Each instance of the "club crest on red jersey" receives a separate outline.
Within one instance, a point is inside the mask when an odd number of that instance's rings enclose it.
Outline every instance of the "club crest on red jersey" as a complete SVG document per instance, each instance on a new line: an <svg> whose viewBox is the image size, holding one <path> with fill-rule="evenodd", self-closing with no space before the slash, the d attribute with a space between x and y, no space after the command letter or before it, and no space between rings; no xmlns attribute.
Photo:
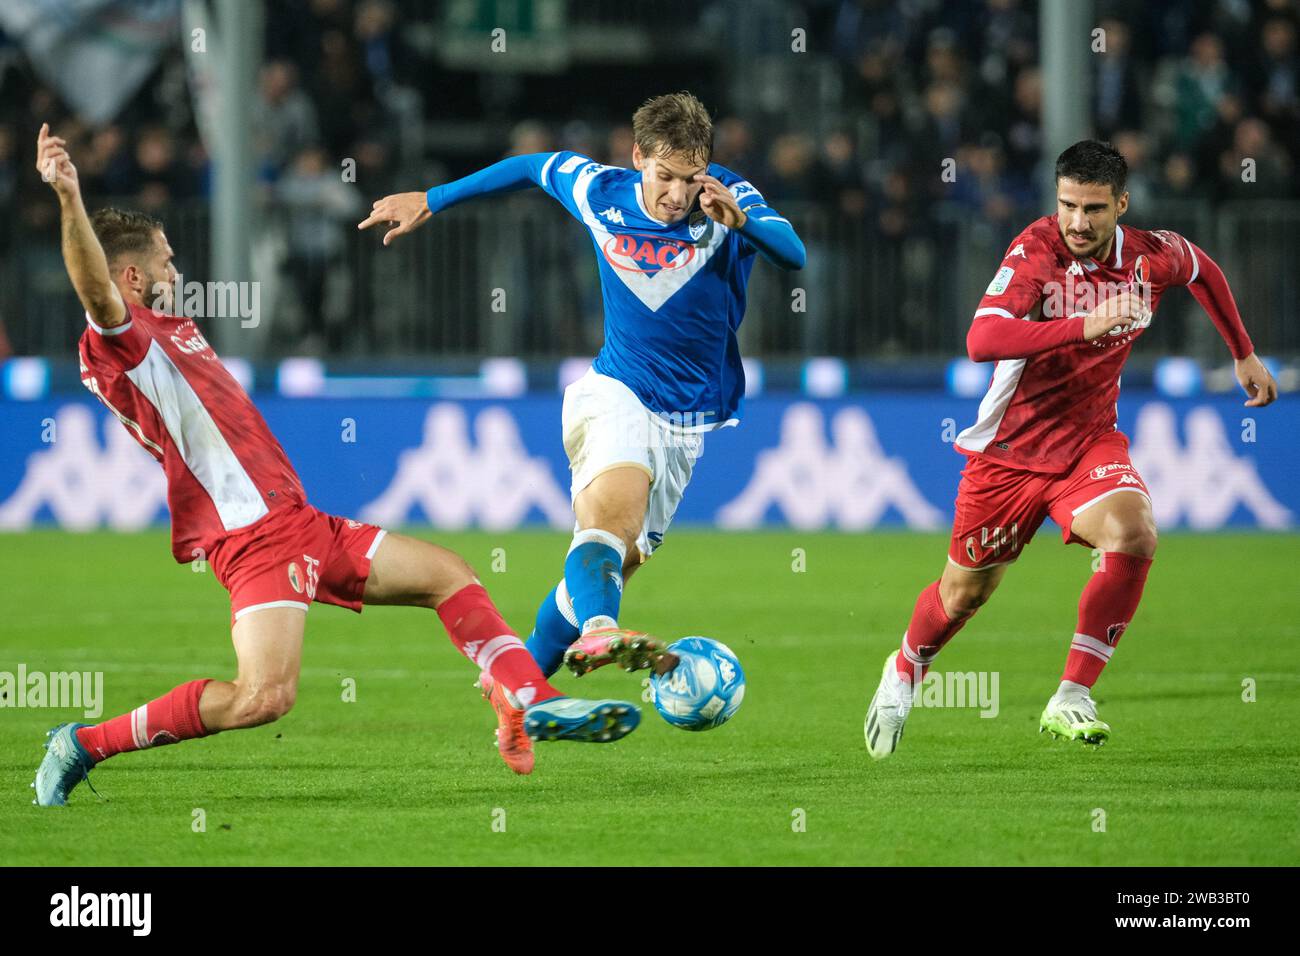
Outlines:
<svg viewBox="0 0 1300 956"><path fill-rule="evenodd" d="M303 589L301 573L297 563L291 562L288 566L287 573L290 584L296 593L302 593Z"/></svg>
<svg viewBox="0 0 1300 956"><path fill-rule="evenodd" d="M1141 286L1149 285L1151 278L1151 268L1150 263L1145 255L1139 255L1134 263L1133 274L1133 281L1134 285Z"/></svg>

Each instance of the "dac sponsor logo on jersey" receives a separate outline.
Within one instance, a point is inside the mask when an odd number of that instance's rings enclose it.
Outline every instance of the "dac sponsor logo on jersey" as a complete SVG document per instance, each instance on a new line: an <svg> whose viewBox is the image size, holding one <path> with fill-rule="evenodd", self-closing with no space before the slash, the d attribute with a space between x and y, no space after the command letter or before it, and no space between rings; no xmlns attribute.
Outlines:
<svg viewBox="0 0 1300 956"><path fill-rule="evenodd" d="M602 247L602 252L612 267L625 271L652 274L682 267L691 262L695 255L695 247L682 241L654 235L633 233L622 233L610 237Z"/></svg>
<svg viewBox="0 0 1300 956"><path fill-rule="evenodd" d="M1007 265L1000 268L987 288L985 295L992 296L1001 295L1008 287L1015 274L1015 269Z"/></svg>

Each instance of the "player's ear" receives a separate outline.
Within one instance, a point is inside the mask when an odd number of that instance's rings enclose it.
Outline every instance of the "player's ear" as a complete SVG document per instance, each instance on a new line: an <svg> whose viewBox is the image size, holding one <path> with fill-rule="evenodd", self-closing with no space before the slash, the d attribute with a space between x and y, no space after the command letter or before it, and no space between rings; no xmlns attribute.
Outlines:
<svg viewBox="0 0 1300 956"><path fill-rule="evenodd" d="M633 168L639 171L643 168L644 162L644 156L640 148L639 144L634 143L632 155Z"/></svg>
<svg viewBox="0 0 1300 956"><path fill-rule="evenodd" d="M1128 207L1129 201L1129 195L1128 191L1124 191L1119 197L1117 201L1117 218L1124 215Z"/></svg>

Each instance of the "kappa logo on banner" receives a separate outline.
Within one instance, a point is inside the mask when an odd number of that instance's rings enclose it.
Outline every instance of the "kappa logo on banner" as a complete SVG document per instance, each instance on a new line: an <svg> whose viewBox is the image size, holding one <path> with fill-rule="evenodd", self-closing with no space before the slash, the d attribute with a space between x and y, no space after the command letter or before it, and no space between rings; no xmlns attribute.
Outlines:
<svg viewBox="0 0 1300 956"><path fill-rule="evenodd" d="M820 407L810 403L796 403L786 411L782 424L780 445L760 452L752 475L741 493L717 513L717 524L731 529L761 526L769 509L775 507L785 521L798 528L835 527L844 530L859 530L875 526L891 508L901 514L909 528L937 529L945 523L944 514L928 502L912 481L905 459L889 456L882 447L869 416L862 408L846 407L835 413L830 425L831 441L827 443L825 418Z"/></svg>

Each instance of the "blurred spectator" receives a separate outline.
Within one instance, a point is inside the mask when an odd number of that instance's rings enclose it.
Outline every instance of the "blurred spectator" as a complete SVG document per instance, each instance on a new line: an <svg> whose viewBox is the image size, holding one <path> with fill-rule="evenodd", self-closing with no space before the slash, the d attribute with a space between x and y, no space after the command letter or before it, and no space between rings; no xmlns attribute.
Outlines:
<svg viewBox="0 0 1300 956"><path fill-rule="evenodd" d="M1231 74L1224 59L1221 41L1214 34L1203 33L1193 41L1189 55L1183 63L1176 80L1176 113L1175 146L1187 147L1196 143L1215 121L1215 106L1223 95L1231 91L1233 83Z"/></svg>
<svg viewBox="0 0 1300 956"><path fill-rule="evenodd" d="M1097 131L1102 138L1110 139L1118 129L1140 127L1143 117L1143 101L1140 88L1141 80L1136 63L1131 55L1131 30L1125 22L1116 18L1106 18L1099 23L1105 38L1105 49L1098 58L1094 96L1094 103Z"/></svg>
<svg viewBox="0 0 1300 956"><path fill-rule="evenodd" d="M1152 173L1150 160L1151 146L1150 138L1140 130L1118 130L1113 136L1111 142L1124 158L1129 167L1129 173L1126 188L1130 195L1130 204L1136 208L1148 208L1158 191L1159 183L1157 176Z"/></svg>
<svg viewBox="0 0 1300 956"><path fill-rule="evenodd" d="M319 141L319 135L316 108L309 97L298 85L298 71L291 62L276 59L261 68L258 94L251 105L254 136L254 149L258 158L262 179L274 182L291 158Z"/></svg>
<svg viewBox="0 0 1300 956"><path fill-rule="evenodd" d="M343 182L338 170L330 166L324 150L311 146L299 153L289 169L276 185L275 197L287 210L288 252L286 266L294 282L302 309L307 339L303 345L303 351L338 350L342 339L340 324L328 322L325 312L325 291L328 275L341 261L347 238L364 205L355 187ZM344 307L341 311L347 316L352 309Z"/></svg>

